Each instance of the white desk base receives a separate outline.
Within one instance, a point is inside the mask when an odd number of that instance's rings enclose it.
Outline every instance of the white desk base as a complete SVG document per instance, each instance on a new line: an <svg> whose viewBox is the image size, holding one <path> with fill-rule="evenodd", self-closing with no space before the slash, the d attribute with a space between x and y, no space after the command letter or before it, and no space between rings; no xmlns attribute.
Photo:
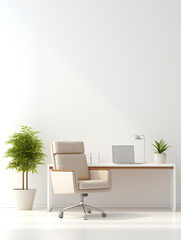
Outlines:
<svg viewBox="0 0 181 240"><path fill-rule="evenodd" d="M121 164L105 163L101 163L99 164L91 164L89 165L89 169L107 169L111 170L118 169L160 169L168 169L172 170L171 187L171 207L172 211L176 211L176 165L174 164L156 164L152 163L138 164ZM47 167L47 211L51 211L51 210L53 206L52 200L53 192L52 184L50 174L51 169L53 168L52 165L53 164L48 164Z"/></svg>

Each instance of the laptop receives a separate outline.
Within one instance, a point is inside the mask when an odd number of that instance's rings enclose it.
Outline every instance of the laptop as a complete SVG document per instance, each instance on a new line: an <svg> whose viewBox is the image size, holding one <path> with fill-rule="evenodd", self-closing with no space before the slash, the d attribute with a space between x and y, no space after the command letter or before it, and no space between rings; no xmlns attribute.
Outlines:
<svg viewBox="0 0 181 240"><path fill-rule="evenodd" d="M112 147L112 151L113 163L120 163L129 164L133 164L135 163L134 154L134 146L132 145L115 145L113 146Z"/></svg>

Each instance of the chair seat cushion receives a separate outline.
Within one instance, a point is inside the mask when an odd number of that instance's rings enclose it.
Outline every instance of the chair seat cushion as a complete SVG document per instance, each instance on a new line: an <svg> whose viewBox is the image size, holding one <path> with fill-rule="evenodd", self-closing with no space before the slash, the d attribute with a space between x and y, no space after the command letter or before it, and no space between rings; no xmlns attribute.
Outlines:
<svg viewBox="0 0 181 240"><path fill-rule="evenodd" d="M103 189L111 187L109 186L109 182L108 181L100 180L79 180L78 182L78 186L80 190L85 189Z"/></svg>

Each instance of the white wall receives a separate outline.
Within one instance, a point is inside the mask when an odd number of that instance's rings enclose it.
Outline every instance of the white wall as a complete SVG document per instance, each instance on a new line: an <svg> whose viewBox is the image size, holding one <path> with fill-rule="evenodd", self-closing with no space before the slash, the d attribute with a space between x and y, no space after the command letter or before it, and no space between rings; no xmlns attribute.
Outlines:
<svg viewBox="0 0 181 240"><path fill-rule="evenodd" d="M181 164L180 131L181 113L180 103L181 73L180 69L181 59L181 27L181 2L177 0L85 0L38 0L34 1L22 0L0 0L0 69L1 91L0 97L1 111L0 138L0 184L2 192L0 200L1 205L14 205L11 189L20 185L20 176L13 171L6 171L7 160L2 158L6 148L4 144L9 134L19 130L20 124L28 125L41 132L40 136L43 140L46 147L47 163L51 163L49 145L54 140L83 140L86 145L86 150L90 152L101 152L101 162L111 162L111 145L128 142L131 135L135 133L146 135L146 161L153 161L153 151L150 143L155 139L163 138L173 146L168 153L168 162L173 162L177 164L177 202L181 204L180 184L181 180ZM108 193L99 196L98 200L99 204L139 204L148 205L152 203L156 205L169 204L169 178L160 171L153 180L152 174L147 175L148 185L142 185L143 189L133 198L129 193L135 191L135 186L122 184L124 175L128 180L133 178L136 185L141 181L136 173L118 175L114 174L115 185L112 194ZM46 167L39 167L39 175L30 175L31 187L37 187L36 204L43 206L46 202ZM62 203L69 201L66 196L56 200ZM117 197L116 187L123 190ZM163 183L156 185L161 178ZM94 202L93 196L88 200ZM154 193L150 195L150 189Z"/></svg>

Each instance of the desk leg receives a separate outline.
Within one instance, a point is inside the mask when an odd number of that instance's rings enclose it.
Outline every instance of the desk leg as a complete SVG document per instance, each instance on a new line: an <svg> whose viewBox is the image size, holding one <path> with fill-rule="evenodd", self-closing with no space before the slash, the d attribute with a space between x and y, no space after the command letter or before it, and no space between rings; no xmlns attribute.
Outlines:
<svg viewBox="0 0 181 240"><path fill-rule="evenodd" d="M171 191L172 196L171 207L173 212L177 211L176 210L176 166L173 167L172 176L172 193Z"/></svg>
<svg viewBox="0 0 181 240"><path fill-rule="evenodd" d="M53 195L52 186L50 172L50 167L51 166L47 165L47 211L51 211L52 209L52 193Z"/></svg>

